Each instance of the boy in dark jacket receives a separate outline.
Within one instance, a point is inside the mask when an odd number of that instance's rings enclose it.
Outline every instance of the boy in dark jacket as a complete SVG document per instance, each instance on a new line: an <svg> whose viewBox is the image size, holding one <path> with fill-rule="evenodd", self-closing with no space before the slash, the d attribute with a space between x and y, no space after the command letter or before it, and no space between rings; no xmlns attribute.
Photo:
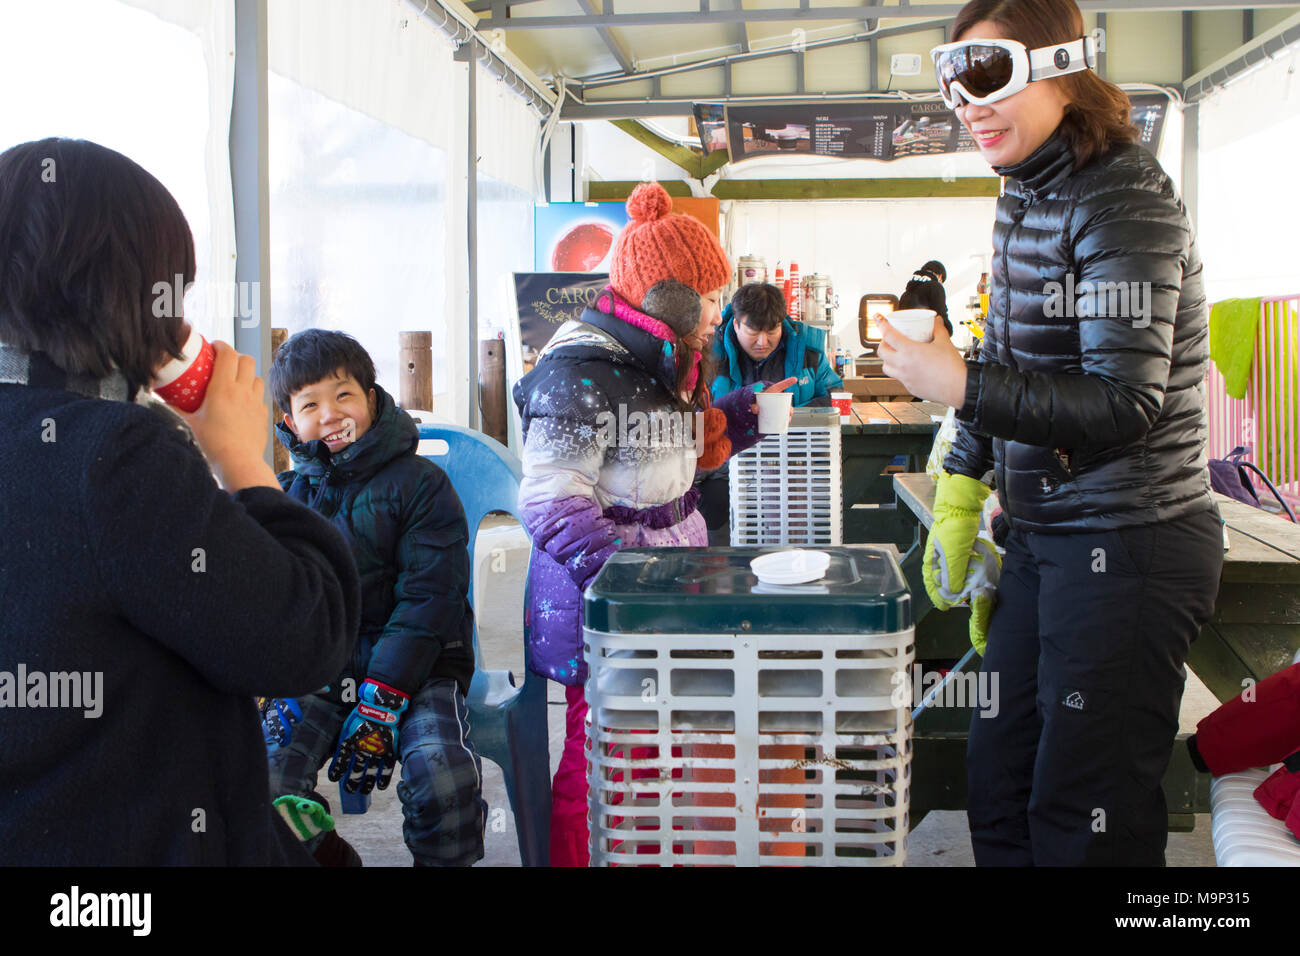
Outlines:
<svg viewBox="0 0 1300 956"><path fill-rule="evenodd" d="M357 863L355 852L333 830L327 803L316 791L318 771L328 761L330 781L345 779L348 792L386 788L399 759L403 768L398 790L405 818L403 836L417 866L469 865L482 858L486 805L481 797L481 762L468 740L466 695L474 669L466 517L446 473L416 452L419 438L415 423L376 382L372 360L360 344L341 332L309 330L293 336L278 350L269 378L273 397L285 416L275 429L297 467L278 476L285 491L329 519L351 543L362 582L362 624L350 664L327 688L295 702L265 701L272 794L287 796L276 804L321 863Z"/></svg>

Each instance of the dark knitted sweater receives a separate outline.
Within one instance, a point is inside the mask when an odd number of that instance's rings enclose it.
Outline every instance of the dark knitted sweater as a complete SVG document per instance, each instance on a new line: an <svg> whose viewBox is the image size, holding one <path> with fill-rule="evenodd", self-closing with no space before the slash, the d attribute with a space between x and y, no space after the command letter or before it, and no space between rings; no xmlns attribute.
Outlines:
<svg viewBox="0 0 1300 956"><path fill-rule="evenodd" d="M254 695L297 696L318 689L338 673L356 636L360 614L359 584L350 548L329 522L275 488L255 487L230 495L219 489L198 449L170 412L134 403L85 397L62 388L0 383L0 668L0 865L312 864L310 858L271 807L265 750ZM15 675L32 672L101 675L96 718L83 706L18 707L5 693L5 673Z"/></svg>

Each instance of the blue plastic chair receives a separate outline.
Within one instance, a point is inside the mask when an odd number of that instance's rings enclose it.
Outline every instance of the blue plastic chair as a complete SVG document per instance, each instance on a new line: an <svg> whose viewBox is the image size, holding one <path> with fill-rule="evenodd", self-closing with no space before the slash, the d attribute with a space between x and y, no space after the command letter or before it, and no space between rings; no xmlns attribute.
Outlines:
<svg viewBox="0 0 1300 956"><path fill-rule="evenodd" d="M474 626L475 671L467 701L470 714L470 739L480 756L501 766L515 821L523 866L549 865L549 833L551 790L545 679L527 673L522 687L516 686L511 671L487 670L479 643L477 611ZM447 446L446 453L425 455L446 472L464 507L468 526L470 567L473 574L475 538L480 523L489 511L505 511L518 518L518 491L522 475L519 460L498 442L477 432L454 425L420 425L420 439L443 441ZM343 813L364 813L369 804L369 795L347 794L340 780L340 797ZM531 667L527 624L523 626L526 671ZM471 579L471 603L475 590Z"/></svg>

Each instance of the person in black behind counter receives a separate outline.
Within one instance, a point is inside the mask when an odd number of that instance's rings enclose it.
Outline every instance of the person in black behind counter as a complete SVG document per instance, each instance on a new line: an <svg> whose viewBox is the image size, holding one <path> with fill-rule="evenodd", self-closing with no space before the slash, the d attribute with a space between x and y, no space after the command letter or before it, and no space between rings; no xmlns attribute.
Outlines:
<svg viewBox="0 0 1300 956"><path fill-rule="evenodd" d="M898 310L926 308L936 312L943 320L949 335L953 334L953 327L948 315L945 291L942 284L946 281L946 270L942 263L931 259L913 274L899 300Z"/></svg>
<svg viewBox="0 0 1300 956"><path fill-rule="evenodd" d="M195 278L194 241L179 206L159 181L127 157L88 141L51 139L14 146L0 157L0 572L0 865L313 864L271 806L263 735L254 695L303 695L327 683L346 661L360 618L360 584L348 544L326 519L285 496L264 457L269 413L254 361L218 341L211 383L199 411L185 417L195 441L172 413L145 398L157 368L179 355L188 330L181 315L156 316L156 285Z"/></svg>

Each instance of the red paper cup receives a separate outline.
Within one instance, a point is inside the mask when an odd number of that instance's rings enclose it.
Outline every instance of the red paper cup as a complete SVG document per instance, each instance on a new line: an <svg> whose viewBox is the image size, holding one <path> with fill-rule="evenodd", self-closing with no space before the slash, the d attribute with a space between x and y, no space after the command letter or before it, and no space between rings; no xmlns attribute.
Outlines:
<svg viewBox="0 0 1300 956"><path fill-rule="evenodd" d="M852 413L852 393L848 392L831 392L831 405L838 410L842 421L848 421Z"/></svg>
<svg viewBox="0 0 1300 956"><path fill-rule="evenodd" d="M154 386L155 393L164 401L181 411L192 413L200 407L213 372L215 357L215 348L196 331L193 331L183 351L183 358L171 361L159 371Z"/></svg>

